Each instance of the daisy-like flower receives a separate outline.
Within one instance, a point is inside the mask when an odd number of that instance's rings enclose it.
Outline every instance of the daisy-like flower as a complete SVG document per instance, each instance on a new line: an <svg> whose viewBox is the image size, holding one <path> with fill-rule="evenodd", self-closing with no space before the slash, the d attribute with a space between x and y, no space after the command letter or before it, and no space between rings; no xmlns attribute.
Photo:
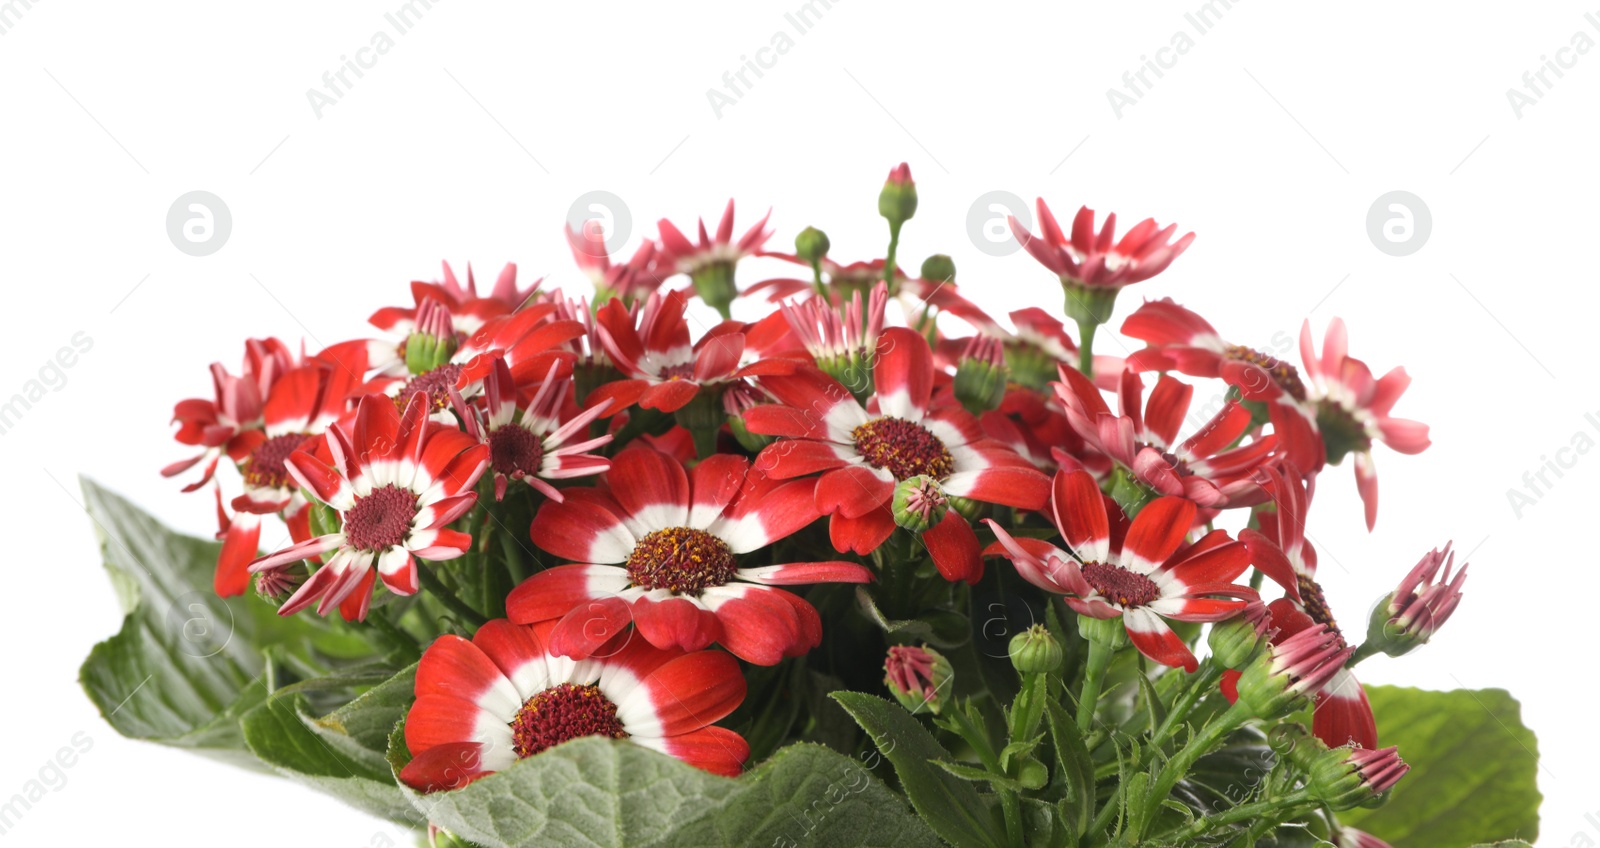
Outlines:
<svg viewBox="0 0 1600 848"><path fill-rule="evenodd" d="M1064 286L1094 289L1118 289L1151 278L1166 269L1194 240L1191 232L1172 243L1177 225L1160 228L1153 219L1146 219L1125 233L1120 241L1115 241L1116 213L1108 214L1099 233L1094 230L1095 213L1087 207L1081 207L1074 219L1070 239L1064 232L1041 197L1036 205L1041 233L1036 237L1011 216L1007 219L1014 235L1030 255L1059 277Z"/></svg>
<svg viewBox="0 0 1600 848"><path fill-rule="evenodd" d="M610 466L607 458L589 452L612 442L609 433L595 438L582 438L591 422L605 413L605 403L579 411L572 396L572 381L556 377L560 363L554 363L522 413L518 415L519 391L508 366L498 357L485 383L485 411L480 422L477 411L460 410L468 432L488 447L490 469L493 473L496 500L502 500L510 480L522 480L545 496L560 501L564 495L546 481L596 475Z"/></svg>
<svg viewBox="0 0 1600 848"><path fill-rule="evenodd" d="M527 303L538 289L541 281L537 280L524 289L517 284L517 265L509 262L501 271L492 290L483 296L478 293L471 265L467 266L467 284L462 287L448 262L443 262L443 279L438 282L415 281L411 285L414 302L412 307L385 307L378 310L368 320L372 325L402 340L415 329L418 311L426 301L433 300L446 307L455 327L465 334L473 333L493 318L512 313Z"/></svg>
<svg viewBox="0 0 1600 848"><path fill-rule="evenodd" d="M814 368L757 380L779 403L750 409L743 420L752 433L781 437L759 454L756 467L785 480L822 472L816 486L817 507L830 517L830 535L836 550L869 553L885 541L897 526L890 506L897 484L912 478L927 477L946 495L1022 509L1040 509L1048 499L1049 479L1007 446L986 437L976 418L956 404L932 405L935 371L931 350L925 338L907 328L890 328L881 334L873 368L875 392L865 406L844 386ZM983 572L978 539L960 510L949 509L940 522L920 534L941 573L947 580L975 582Z"/></svg>
<svg viewBox="0 0 1600 848"><path fill-rule="evenodd" d="M1199 378L1218 378L1238 389L1243 400L1265 403L1271 424L1286 457L1308 475L1320 470L1324 461L1324 445L1317 430L1315 409L1309 404L1306 389L1295 366L1271 354L1225 341L1210 323L1197 314L1168 299L1146 302L1124 321L1121 333L1150 345L1127 359L1127 367L1136 371L1172 371Z"/></svg>
<svg viewBox="0 0 1600 848"><path fill-rule="evenodd" d="M738 558L797 532L817 518L813 481L781 482L751 468L747 459L729 454L712 455L687 471L679 460L645 447L631 447L617 454L600 487L564 489L565 501L542 504L529 531L536 546L573 563L537 573L514 589L507 599L507 617L519 623L559 620L549 637L552 653L580 659L594 655L606 641L634 624L640 637L656 647L698 650L717 642L740 658L759 665L774 665L785 657L802 655L820 643L821 619L811 604L777 586L826 582L869 583L872 572L857 564L839 561L788 563L742 568Z"/></svg>
<svg viewBox="0 0 1600 848"><path fill-rule="evenodd" d="M669 755L714 773L737 777L749 753L749 745L735 732L711 725L739 707L747 688L737 660L727 653L711 651L688 653L656 649L641 639L620 640L597 657L576 662L549 651L550 624L523 626L498 618L483 625L470 641L454 635L441 636L425 652L416 672L416 700L407 714L404 737L413 758L401 771L400 780L423 793L455 789L570 740L594 735L625 740Z"/></svg>
<svg viewBox="0 0 1600 848"><path fill-rule="evenodd" d="M1080 614L1104 620L1120 617L1133 645L1144 655L1163 664L1194 672L1199 665L1189 647L1164 621L1218 622L1236 615L1257 595L1253 590L1232 582L1250 566L1250 550L1218 529L1189 545L1185 542L1198 510L1193 502L1177 497L1162 497L1151 502L1125 527L1120 511L1103 494L1088 471L1059 471L1054 479L1051 504L1054 522L1071 550L1066 552L1040 539L1015 538L991 519L988 523L998 539L985 553L1006 556L1024 579L1046 591L1065 596L1064 601Z"/></svg>
<svg viewBox="0 0 1600 848"><path fill-rule="evenodd" d="M211 480L221 456L226 455L236 462L244 460L259 442L259 436L245 434L260 430L264 400L277 380L297 365L296 357L284 343L274 338L248 340L240 376L231 375L221 363L211 365L214 394L212 399L188 398L175 404L173 420L181 426L173 438L181 444L202 448L198 455L166 465L161 472L164 477L173 477L203 463L201 478L183 487L184 492L196 491Z"/></svg>
<svg viewBox="0 0 1600 848"><path fill-rule="evenodd" d="M737 294L734 278L735 265L743 258L758 254L774 232L766 228L771 210L740 237L734 240L734 201L730 199L721 218L714 239L709 235L703 219L698 222L698 241L691 241L667 219L658 221L660 250L656 261L660 267L689 276L698 295L725 318L729 316L728 307Z"/></svg>
<svg viewBox="0 0 1600 848"><path fill-rule="evenodd" d="M1348 355L1346 327L1337 317L1327 327L1320 359L1316 354L1309 321L1303 323L1299 342L1304 369L1316 390L1311 397L1329 464L1337 464L1348 454L1355 454L1355 473L1369 531L1375 525L1378 503L1378 485L1371 450L1376 440L1403 454L1418 454L1430 445L1428 425L1389 415L1393 407L1411 382L1404 368L1397 366L1376 380L1365 363Z"/></svg>
<svg viewBox="0 0 1600 848"><path fill-rule="evenodd" d="M279 615L290 615L317 601L317 613L326 614L336 605L347 620L364 620L377 576L394 594L413 595L418 587L416 558L441 562L463 555L471 544L471 537L447 526L474 506L477 497L472 488L488 464L489 449L459 430L428 421L429 400L413 395L402 414L389 397L370 395L361 400L351 428L333 423L323 436L331 464L303 448L288 456L287 470L296 482L337 513L338 530L294 544L251 563L250 572L261 572L311 557L324 556L324 564L281 606Z"/></svg>
<svg viewBox="0 0 1600 848"><path fill-rule="evenodd" d="M1277 442L1270 434L1232 448L1251 428L1251 413L1238 402L1229 398L1218 412L1186 439L1177 440L1189 412L1194 387L1163 373L1146 399L1141 375L1129 370L1122 373L1119 397L1120 414L1113 415L1097 387L1075 370L1064 366L1058 370L1062 381L1054 386L1072 427L1090 448L1105 455L1156 495L1181 495L1208 509L1241 505L1261 496L1259 487L1250 479L1253 472L1274 457Z"/></svg>
<svg viewBox="0 0 1600 848"><path fill-rule="evenodd" d="M1250 549L1254 566L1284 589L1286 596L1269 604L1272 626L1278 631L1272 642L1278 644L1305 631L1325 627L1341 650L1348 644L1332 612L1321 585L1316 581L1317 563L1316 551L1305 538L1304 520L1309 506L1309 492L1292 466L1283 473L1274 468L1262 469L1256 480L1276 504L1276 511L1260 511L1257 515L1262 531L1242 530L1239 537ZM1327 745L1334 748L1352 742L1366 748L1377 748L1378 741L1375 720L1365 691L1341 657L1337 669L1332 669L1326 683L1314 693L1313 733Z"/></svg>
<svg viewBox="0 0 1600 848"><path fill-rule="evenodd" d="M861 397L871 392L871 369L879 338L883 331L887 290L886 284L880 282L873 286L864 303L861 290L851 291L849 303L840 309L822 298L814 296L798 304L784 302L779 309L800 343L818 367Z"/></svg>
<svg viewBox="0 0 1600 848"><path fill-rule="evenodd" d="M652 293L640 310L630 310L616 299L601 307L596 318L598 336L609 358L625 378L601 387L584 401L587 406L608 402L612 414L634 405L673 413L687 406L703 388L712 388L756 374L794 370L786 360L761 360L745 364L748 346L754 337L766 344L778 344L785 330L783 317L775 313L752 327L736 321L726 321L709 330L697 343L692 343L686 316L687 300L682 292Z"/></svg>

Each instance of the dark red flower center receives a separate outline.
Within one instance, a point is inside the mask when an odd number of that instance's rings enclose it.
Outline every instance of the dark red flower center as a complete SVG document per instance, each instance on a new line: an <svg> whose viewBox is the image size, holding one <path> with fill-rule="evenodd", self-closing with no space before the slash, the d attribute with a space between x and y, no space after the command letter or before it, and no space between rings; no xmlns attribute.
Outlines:
<svg viewBox="0 0 1600 848"><path fill-rule="evenodd" d="M1304 575L1298 575L1297 582L1302 604L1310 618L1317 623L1327 625L1336 633L1341 633L1327 603L1322 587L1313 579Z"/></svg>
<svg viewBox="0 0 1600 848"><path fill-rule="evenodd" d="M1222 354L1225 358L1255 366L1265 373L1281 390L1298 401L1305 401L1306 391L1295 367L1282 360L1249 347L1235 345L1227 348Z"/></svg>
<svg viewBox="0 0 1600 848"><path fill-rule="evenodd" d="M859 454L873 467L888 470L899 482L922 474L943 481L954 469L954 460L951 453L941 440L921 424L894 417L879 417L856 427L851 434Z"/></svg>
<svg viewBox="0 0 1600 848"><path fill-rule="evenodd" d="M626 562L627 574L634 585L650 589L668 589L675 593L697 595L707 587L723 585L732 579L737 568L735 559L728 545L721 539L705 531L684 527L675 527L651 532L638 542Z"/></svg>
<svg viewBox="0 0 1600 848"><path fill-rule="evenodd" d="M425 394L434 411L444 410L450 406L450 391L456 384L462 369L460 365L447 363L429 371L415 376L406 383L395 397L396 404L403 410L409 403L412 396L418 393Z"/></svg>
<svg viewBox="0 0 1600 848"><path fill-rule="evenodd" d="M380 552L402 544L412 529L411 524L418 512L416 495L412 492L394 485L387 485L373 490L370 494L357 498L355 504L343 514L343 528L349 546L361 551Z"/></svg>
<svg viewBox="0 0 1600 848"><path fill-rule="evenodd" d="M543 691L528 699L510 724L512 730L514 751L520 757L529 757L572 739L594 735L623 739L629 736L617 716L617 706L604 695L597 686L564 683Z"/></svg>
<svg viewBox="0 0 1600 848"><path fill-rule="evenodd" d="M287 458L307 440L307 435L296 433L269 438L258 446L247 459L243 474L246 485L252 488L282 488L289 485L291 479L286 466Z"/></svg>
<svg viewBox="0 0 1600 848"><path fill-rule="evenodd" d="M1083 565L1081 570L1085 579L1097 592L1108 600L1124 607L1138 607L1143 606L1160 597L1160 591L1156 584L1148 577L1120 566L1097 562L1090 562Z"/></svg>
<svg viewBox="0 0 1600 848"><path fill-rule="evenodd" d="M660 378L667 380L686 380L692 378L694 369L694 362L689 362L676 365L668 366L661 369Z"/></svg>
<svg viewBox="0 0 1600 848"><path fill-rule="evenodd" d="M496 473L517 478L524 476L537 476L540 469L544 448L541 437L524 427L513 424L491 431L488 437L491 466Z"/></svg>

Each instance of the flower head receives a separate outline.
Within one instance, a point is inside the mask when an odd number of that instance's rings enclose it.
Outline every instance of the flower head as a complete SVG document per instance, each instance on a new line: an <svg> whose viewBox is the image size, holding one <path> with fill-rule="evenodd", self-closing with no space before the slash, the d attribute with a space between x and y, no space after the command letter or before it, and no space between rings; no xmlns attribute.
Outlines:
<svg viewBox="0 0 1600 848"><path fill-rule="evenodd" d="M483 625L470 640L445 634L428 647L416 671L415 700L405 722L405 740L413 758L401 771L400 780L423 793L455 789L572 739L598 735L645 746L720 775L737 776L749 754L749 745L735 732L710 725L733 711L745 697L746 683L735 658L723 652L658 650L641 639L621 638L599 656L575 662L550 651L551 624L523 626L499 618Z"/></svg>
<svg viewBox="0 0 1600 848"><path fill-rule="evenodd" d="M1452 575L1454 554L1448 541L1443 549L1435 549L1424 555L1392 594L1378 605L1370 622L1368 639L1388 655L1398 657L1425 643L1444 625L1460 602L1467 569L1466 563Z"/></svg>
<svg viewBox="0 0 1600 848"><path fill-rule="evenodd" d="M859 564L837 561L743 565L739 558L800 530L817 518L813 481L782 482L752 468L743 457L719 453L686 470L679 460L647 447L631 447L617 454L598 488L564 489L565 500L544 502L531 525L531 538L540 548L574 563L541 571L515 588L507 599L508 617L522 623L557 620L550 642L553 653L579 659L593 655L605 641L634 625L640 638L658 647L697 650L718 642L738 657L763 666L803 654L820 643L821 621L811 604L777 586L826 582L865 583L872 573Z"/></svg>
<svg viewBox="0 0 1600 848"><path fill-rule="evenodd" d="M1042 198L1036 202L1041 234L1035 237L1013 217L1008 218L1012 232L1029 254L1058 276L1064 285L1088 288L1116 289L1148 279L1166 269L1193 242L1194 234L1190 233L1172 243L1176 225L1160 228L1153 219L1145 219L1123 235L1121 241L1114 241L1116 214L1108 214L1099 233L1094 230L1094 211L1082 206L1074 218L1070 239L1062 230Z"/></svg>
<svg viewBox="0 0 1600 848"><path fill-rule="evenodd" d="M945 704L945 697L941 693L953 678L953 671L948 661L939 652L925 646L891 646L888 650L884 668L886 673L884 684L899 703L912 713L931 713L937 715Z"/></svg>
<svg viewBox="0 0 1600 848"><path fill-rule="evenodd" d="M278 610L286 616L317 602L317 613L326 614L336 605L347 620L365 619L376 577L395 594L408 595L418 591L416 558L439 561L455 558L467 551L471 537L447 526L474 506L476 495L471 490L488 463L488 448L461 431L428 421L426 398L414 394L402 414L390 398L370 395L361 401L351 429L335 423L325 433L321 450L298 449L286 460L290 476L337 515L337 529L257 559L248 568L253 574L312 557L324 557L324 563Z"/></svg>
<svg viewBox="0 0 1600 848"><path fill-rule="evenodd" d="M522 480L548 498L562 500L561 492L546 481L595 475L609 467L609 460L590 452L612 442L609 433L586 439L587 426L608 409L604 402L582 411L573 400L572 381L555 377L560 363L553 363L544 380L533 390L531 399L519 414L520 391L503 359L497 359L485 383L484 410L461 410L469 432L488 447L496 500L503 500L509 480Z"/></svg>

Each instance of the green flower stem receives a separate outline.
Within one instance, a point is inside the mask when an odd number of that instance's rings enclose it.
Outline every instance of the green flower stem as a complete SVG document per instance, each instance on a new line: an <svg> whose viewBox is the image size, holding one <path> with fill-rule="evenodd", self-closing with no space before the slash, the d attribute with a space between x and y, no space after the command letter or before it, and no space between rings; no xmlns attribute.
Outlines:
<svg viewBox="0 0 1600 848"><path fill-rule="evenodd" d="M717 444L719 432L717 428L702 428L690 429L698 458L704 460L717 453Z"/></svg>
<svg viewBox="0 0 1600 848"><path fill-rule="evenodd" d="M1168 740L1200 700L1207 695L1215 691L1224 671L1208 657L1197 672L1189 681L1188 685L1170 709L1165 720L1154 732L1146 749L1152 751L1157 749Z"/></svg>
<svg viewBox="0 0 1600 848"><path fill-rule="evenodd" d="M1345 664L1346 669L1352 667L1365 659L1382 652L1376 641L1370 639L1365 641L1355 649L1354 653L1348 658Z"/></svg>
<svg viewBox="0 0 1600 848"><path fill-rule="evenodd" d="M1168 761L1150 787L1145 810L1135 817L1139 837L1143 836L1143 829L1152 822L1161 805L1167 798L1178 781L1189 772L1197 760L1217 746L1225 736L1253 717L1253 711L1241 700L1208 724Z"/></svg>
<svg viewBox="0 0 1600 848"><path fill-rule="evenodd" d="M1186 826L1157 836L1154 841L1164 844L1183 844L1188 840L1225 825L1256 819L1250 828L1252 834L1259 828L1271 829L1290 817L1286 812L1292 813L1295 808L1316 803L1305 789L1278 798L1237 806L1210 816L1200 818Z"/></svg>
<svg viewBox="0 0 1600 848"><path fill-rule="evenodd" d="M890 240L887 250L884 271L884 279L891 295L895 292L897 287L895 281L896 259L899 239L902 224L891 220L889 224L890 228Z"/></svg>
<svg viewBox="0 0 1600 848"><path fill-rule="evenodd" d="M1093 343L1098 324L1092 321L1080 319L1077 323L1080 333L1080 345L1078 369L1088 378L1093 379L1093 364L1094 360Z"/></svg>
<svg viewBox="0 0 1600 848"><path fill-rule="evenodd" d="M986 732L972 722L965 709L958 707L948 712L949 722L941 724L954 732L968 744L988 771L997 775L1005 774ZM1000 799L1010 848L1022 848L1026 845L1021 815L1020 800L1013 791L991 784Z"/></svg>
<svg viewBox="0 0 1600 848"><path fill-rule="evenodd" d="M1099 698L1103 681L1114 653L1112 645L1090 640L1084 681L1077 709L1076 720L1080 733L1087 733L1091 727L1097 702Z"/></svg>
<svg viewBox="0 0 1600 848"><path fill-rule="evenodd" d="M480 627L487 621L485 617L463 601L441 581L428 565L419 564L417 570L421 585L447 607L461 617L474 628Z"/></svg>
<svg viewBox="0 0 1600 848"><path fill-rule="evenodd" d="M827 302L828 298L828 293L823 281L822 276L821 263L820 259L816 259L809 262L813 272L813 283L817 294Z"/></svg>

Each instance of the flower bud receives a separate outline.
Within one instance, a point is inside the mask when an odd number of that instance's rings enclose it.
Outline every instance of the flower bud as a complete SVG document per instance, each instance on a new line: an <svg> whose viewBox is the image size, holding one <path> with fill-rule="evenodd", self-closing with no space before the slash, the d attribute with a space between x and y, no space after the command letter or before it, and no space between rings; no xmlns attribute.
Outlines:
<svg viewBox="0 0 1600 848"><path fill-rule="evenodd" d="M1448 542L1442 550L1436 549L1425 555L1390 596L1378 604L1369 622L1368 641L1376 649L1393 657L1402 656L1429 640L1453 613L1462 596L1461 587L1467 575L1466 563L1452 577L1454 555ZM1436 582L1435 578L1442 566L1444 573Z"/></svg>
<svg viewBox="0 0 1600 848"><path fill-rule="evenodd" d="M817 263L827 255L831 247L828 236L822 231L816 228L807 226L795 238L796 255L801 259L809 263Z"/></svg>
<svg viewBox="0 0 1600 848"><path fill-rule="evenodd" d="M908 164L902 163L891 171L880 194L878 205L880 214L890 222L891 226L897 227L913 217L917 207L917 195Z"/></svg>
<svg viewBox="0 0 1600 848"><path fill-rule="evenodd" d="M1356 747L1340 747L1327 750L1308 767L1308 787L1313 796L1335 811L1344 811L1371 802L1394 786L1410 769L1398 755L1396 747L1375 750Z"/></svg>
<svg viewBox="0 0 1600 848"><path fill-rule="evenodd" d="M1268 719L1284 716L1301 706L1315 692L1331 680L1341 669L1353 650L1345 646L1342 639L1324 624L1304 630L1267 649L1244 669L1237 683L1238 696L1258 717Z"/></svg>
<svg viewBox="0 0 1600 848"><path fill-rule="evenodd" d="M953 671L948 661L936 651L924 645L920 647L910 646L893 646L889 648L885 664L885 684L898 702L913 714L924 712L938 715L945 701L942 691L952 679Z"/></svg>
<svg viewBox="0 0 1600 848"><path fill-rule="evenodd" d="M304 581L305 577L302 565L297 563L274 568L266 569L256 573L254 584L255 591L262 599L275 606L280 606Z"/></svg>
<svg viewBox="0 0 1600 848"><path fill-rule="evenodd" d="M915 533L920 533L939 523L944 517L949 507L949 501L936 480L923 474L903 480L895 487L892 502L892 514L897 525Z"/></svg>
<svg viewBox="0 0 1600 848"><path fill-rule="evenodd" d="M1257 656L1266 642L1269 620L1268 609L1258 601L1252 601L1239 614L1225 621L1214 624L1208 637L1208 644L1216 660L1225 667L1231 669L1241 669Z"/></svg>
<svg viewBox="0 0 1600 848"><path fill-rule="evenodd" d="M956 271L955 264L950 256L943 254L935 254L930 256L922 263L919 276L923 279L938 282L953 282Z"/></svg>
<svg viewBox="0 0 1600 848"><path fill-rule="evenodd" d="M979 335L970 339L959 360L954 380L954 388L957 399L971 414L978 415L1001 406L1007 387L1007 376L1001 340Z"/></svg>
<svg viewBox="0 0 1600 848"><path fill-rule="evenodd" d="M1008 654L1013 665L1019 673L1026 674L1052 673L1061 666L1064 655L1062 647L1052 634L1042 625L1036 624L1012 638L1008 646Z"/></svg>
<svg viewBox="0 0 1600 848"><path fill-rule="evenodd" d="M448 309L438 301L430 297L417 307L412 330L405 343L405 361L409 372L414 375L424 374L448 363L458 347L458 341Z"/></svg>

